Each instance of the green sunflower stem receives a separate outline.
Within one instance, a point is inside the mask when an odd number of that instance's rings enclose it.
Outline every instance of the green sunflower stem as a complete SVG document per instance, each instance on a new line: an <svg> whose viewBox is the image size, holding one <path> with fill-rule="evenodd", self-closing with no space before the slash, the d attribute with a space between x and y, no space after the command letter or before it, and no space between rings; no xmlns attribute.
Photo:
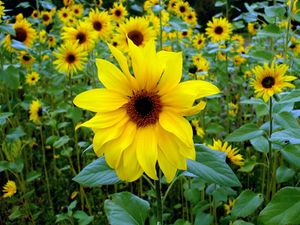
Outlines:
<svg viewBox="0 0 300 225"><path fill-rule="evenodd" d="M157 209L157 225L163 225L163 210L161 190L160 173L160 171L158 171L159 176L158 178L160 179L156 180L155 181L155 189L156 193Z"/></svg>

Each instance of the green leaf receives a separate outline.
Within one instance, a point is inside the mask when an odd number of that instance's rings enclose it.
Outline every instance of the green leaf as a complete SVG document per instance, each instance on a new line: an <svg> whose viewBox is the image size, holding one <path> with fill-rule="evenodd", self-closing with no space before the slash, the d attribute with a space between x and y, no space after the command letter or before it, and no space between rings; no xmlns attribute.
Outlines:
<svg viewBox="0 0 300 225"><path fill-rule="evenodd" d="M24 51L28 50L27 49L27 46L22 42L18 41L14 39L13 38L11 45L11 47L17 50Z"/></svg>
<svg viewBox="0 0 300 225"><path fill-rule="evenodd" d="M274 24L270 24L268 25L267 25L262 29L257 32L257 36L260 37L270 37L277 38L281 36L282 35L281 32L280 28Z"/></svg>
<svg viewBox="0 0 300 225"><path fill-rule="evenodd" d="M300 100L300 89L296 89L292 91L289 94L285 95L281 98L280 103L284 104L286 103L290 103L299 102Z"/></svg>
<svg viewBox="0 0 300 225"><path fill-rule="evenodd" d="M273 53L261 50L257 50L249 53L247 54L252 58L256 60L263 61L271 61L273 57Z"/></svg>
<svg viewBox="0 0 300 225"><path fill-rule="evenodd" d="M255 150L259 152L266 153L270 152L269 151L269 143L267 139L263 136L261 136L250 140L250 142Z"/></svg>
<svg viewBox="0 0 300 225"><path fill-rule="evenodd" d="M19 3L16 7L19 8L17 7L27 8L31 7L29 2L27 1Z"/></svg>
<svg viewBox="0 0 300 225"><path fill-rule="evenodd" d="M236 218L241 217L243 218L248 216L254 213L257 208L261 205L264 199L262 194L257 194L253 192L250 190L244 190L237 198L232 209L232 213L231 211L232 216Z"/></svg>
<svg viewBox="0 0 300 225"><path fill-rule="evenodd" d="M73 215L73 217L79 220L78 223L78 225L85 225L89 224L93 221L94 217L95 216L89 216L83 211L75 211Z"/></svg>
<svg viewBox="0 0 300 225"><path fill-rule="evenodd" d="M105 212L108 218L109 223L112 225L144 225L150 209L149 203L146 201L128 192L117 193L112 195L112 200L105 200L104 205Z"/></svg>
<svg viewBox="0 0 300 225"><path fill-rule="evenodd" d="M275 132L271 135L271 141L278 143L282 143L283 144L287 143L296 144L300 144L300 129L293 129L291 128L287 130L283 130Z"/></svg>
<svg viewBox="0 0 300 225"><path fill-rule="evenodd" d="M284 148L280 150L281 153L285 160L287 160L287 161L295 166L300 169L300 145L290 145L292 144L288 145Z"/></svg>
<svg viewBox="0 0 300 225"><path fill-rule="evenodd" d="M12 211L8 218L10 219L8 220L14 220L22 216L23 214L23 213L20 208L19 206L14 206L12 209Z"/></svg>
<svg viewBox="0 0 300 225"><path fill-rule="evenodd" d="M292 169L288 168L284 166L281 166L277 168L276 173L276 179L277 183L281 183L286 182L293 178L294 174L295 176L295 171Z"/></svg>
<svg viewBox="0 0 300 225"><path fill-rule="evenodd" d="M30 172L29 172L26 178L26 182L28 183L33 181L41 177L41 173L36 171L32 171Z"/></svg>
<svg viewBox="0 0 300 225"><path fill-rule="evenodd" d="M2 80L4 84L5 85L10 88L16 90L19 86L19 70L13 66L9 66L4 70L0 70L0 80Z"/></svg>
<svg viewBox="0 0 300 225"><path fill-rule="evenodd" d="M68 143L70 139L69 136L63 136L61 137L56 141L53 143L53 147L55 148L59 148L61 147L67 143Z"/></svg>
<svg viewBox="0 0 300 225"><path fill-rule="evenodd" d="M194 225L208 225L212 224L213 220L213 216L210 214L204 213L200 211L200 212L197 213L196 216Z"/></svg>
<svg viewBox="0 0 300 225"><path fill-rule="evenodd" d="M226 141L235 142L240 142L252 139L263 135L264 133L264 131L259 129L257 126L257 125L249 123L249 124L244 125L239 128L227 136Z"/></svg>
<svg viewBox="0 0 300 225"><path fill-rule="evenodd" d="M9 134L6 135L6 137L9 141L13 141L22 137L26 135L26 133L24 132L22 127L18 126L18 127L14 129L10 129Z"/></svg>
<svg viewBox="0 0 300 225"><path fill-rule="evenodd" d="M300 128L300 126L298 122L293 116L290 112L282 112L278 114L275 114L273 118L274 118L275 123L279 124L280 125L285 129L294 128Z"/></svg>
<svg viewBox="0 0 300 225"><path fill-rule="evenodd" d="M209 150L209 151L197 153L197 161L189 160L187 161L188 167L187 171L203 179L204 180L209 183L213 183L226 186L241 186L241 185L238 179L234 173L231 169L226 163L225 160L225 156L223 159L218 156L214 154L212 150Z"/></svg>
<svg viewBox="0 0 300 225"><path fill-rule="evenodd" d="M8 117L12 116L14 114L10 112L2 112L4 113L0 113L0 124L1 126L5 124Z"/></svg>
<svg viewBox="0 0 300 225"><path fill-rule="evenodd" d="M265 12L266 16L271 17L276 17L283 18L286 10L285 9L284 7L280 6L270 6L265 8Z"/></svg>
<svg viewBox="0 0 300 225"><path fill-rule="evenodd" d="M256 161L256 157L254 156L250 157L252 158L247 158L245 161L244 165L242 167L237 170L241 172L251 173L256 165L258 165L258 163Z"/></svg>
<svg viewBox="0 0 300 225"><path fill-rule="evenodd" d="M114 170L109 167L106 163L104 157L102 157L97 159L88 165L77 175L73 178L73 180L84 186L88 186L93 187L101 185L106 185L113 184L119 182L119 179L116 174Z"/></svg>
<svg viewBox="0 0 300 225"><path fill-rule="evenodd" d="M4 24L0 25L0 31L9 33L11 35L15 36L16 34L15 30L12 25L13 24Z"/></svg>
<svg viewBox="0 0 300 225"><path fill-rule="evenodd" d="M261 211L259 215L258 220L264 224L271 225L280 225L295 224L299 224L300 218L300 188L292 187L285 187L278 191L274 196L267 206Z"/></svg>
<svg viewBox="0 0 300 225"><path fill-rule="evenodd" d="M246 222L242 220L238 220L234 221L235 222L231 225L255 225L252 223Z"/></svg>
<svg viewBox="0 0 300 225"><path fill-rule="evenodd" d="M7 161L0 161L0 172L4 171L9 169L9 162Z"/></svg>

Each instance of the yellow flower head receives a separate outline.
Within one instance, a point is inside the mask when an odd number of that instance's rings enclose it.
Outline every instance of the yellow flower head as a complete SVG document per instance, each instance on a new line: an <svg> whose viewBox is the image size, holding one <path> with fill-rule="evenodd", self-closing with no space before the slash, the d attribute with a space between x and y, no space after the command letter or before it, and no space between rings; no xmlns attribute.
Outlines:
<svg viewBox="0 0 300 225"><path fill-rule="evenodd" d="M257 23L248 23L247 26L248 31L251 35L255 35L257 33L258 25Z"/></svg>
<svg viewBox="0 0 300 225"><path fill-rule="evenodd" d="M265 102L267 102L274 94L282 92L283 88L287 87L292 88L296 87L294 85L289 82L298 79L294 76L287 76L284 74L288 71L288 66L285 64L277 64L273 61L270 66L266 63L262 66L257 66L252 70L255 76L255 78L251 81L251 85L255 88L256 97L262 97Z"/></svg>
<svg viewBox="0 0 300 225"><path fill-rule="evenodd" d="M85 51L89 51L93 49L94 46L98 36L97 32L95 31L90 23L86 21L86 22L81 21L77 24L76 28L70 27L65 27L64 31L62 34L62 39L65 41L69 41L73 43L74 44L78 41L78 45L82 47Z"/></svg>
<svg viewBox="0 0 300 225"><path fill-rule="evenodd" d="M231 101L228 105L229 110L228 111L229 115L233 117L235 117L237 115L239 108L238 104L236 102L236 104L232 102Z"/></svg>
<svg viewBox="0 0 300 225"><path fill-rule="evenodd" d="M143 47L137 46L128 38L129 54L131 60L132 70L128 66L127 58L117 49L110 45L109 47L121 70L113 64L103 59L95 59L98 70L98 78L105 87L89 90L78 95L73 102L77 106L97 113L93 118L79 126L91 127L95 134L93 141L93 148L98 156L104 155L109 166L115 169L120 179L131 182L136 180L145 172L151 179L157 179L156 168L157 162L168 182L172 181L178 169L187 170L186 158L195 159L195 152L191 124L183 117L197 113L205 107L204 101L194 106L195 99L219 93L219 89L209 82L192 80L179 83L182 77L182 54L164 51L156 52L154 41L149 42ZM133 71L134 76L129 72Z"/></svg>
<svg viewBox="0 0 300 225"><path fill-rule="evenodd" d="M214 138L213 143L213 145L209 145L207 146L213 150L215 150L223 152L226 154L226 159L232 163L236 165L240 166L244 165L244 160L242 155L240 153L239 155L239 150L236 148L232 148L232 146L227 143L229 142L226 142L222 143L221 140L215 140Z"/></svg>
<svg viewBox="0 0 300 225"><path fill-rule="evenodd" d="M47 34L46 30L41 30L39 33L39 41L42 43L46 42L47 38Z"/></svg>
<svg viewBox="0 0 300 225"><path fill-rule="evenodd" d="M56 66L57 70L63 73L70 74L76 73L78 71L82 71L84 68L85 63L87 60L87 52L83 50L83 48L77 44L79 43L77 42L73 43L71 42L67 42L58 48L58 52L54 52L53 54L55 55L57 59L53 62Z"/></svg>
<svg viewBox="0 0 300 225"><path fill-rule="evenodd" d="M31 13L32 18L37 19L39 18L40 14L37 10L33 10L32 15Z"/></svg>
<svg viewBox="0 0 300 225"><path fill-rule="evenodd" d="M8 180L6 184L3 187L3 191L4 193L3 198L11 197L17 192L17 188L15 182L10 180Z"/></svg>
<svg viewBox="0 0 300 225"><path fill-rule="evenodd" d="M210 20L207 25L206 32L206 33L211 40L212 42L216 42L228 40L229 39L232 32L232 25L228 21L226 18L213 18L211 22Z"/></svg>
<svg viewBox="0 0 300 225"><path fill-rule="evenodd" d="M90 23L93 28L94 31L97 32L99 38L100 38L103 40L107 40L110 35L112 31L111 19L107 12L99 12L97 8L96 10L92 10L89 14L88 22Z"/></svg>
<svg viewBox="0 0 300 225"><path fill-rule="evenodd" d="M246 62L247 60L247 59L239 55L235 55L233 58L234 62L234 65L240 65Z"/></svg>
<svg viewBox="0 0 300 225"><path fill-rule="evenodd" d="M48 24L52 23L52 13L47 11L42 11L41 14L42 23L45 25L50 25Z"/></svg>
<svg viewBox="0 0 300 225"><path fill-rule="evenodd" d="M184 19L184 21L193 26L197 24L197 15L195 11L191 10L187 13L186 13L183 19Z"/></svg>
<svg viewBox="0 0 300 225"><path fill-rule="evenodd" d="M204 130L200 127L200 121L196 119L193 119L191 122L192 127L193 131L193 133L200 137L200 138L204 138L205 134Z"/></svg>
<svg viewBox="0 0 300 225"><path fill-rule="evenodd" d="M67 6L72 6L70 5L74 4L74 0L63 0L64 5Z"/></svg>
<svg viewBox="0 0 300 225"><path fill-rule="evenodd" d="M176 10L176 6L177 2L181 1L179 0L169 0L167 9L168 9L169 12L175 12Z"/></svg>
<svg viewBox="0 0 300 225"><path fill-rule="evenodd" d="M126 9L122 4L117 4L119 3L115 2L112 9L110 9L110 13L112 17L112 19L118 22L122 22L124 20L128 13Z"/></svg>
<svg viewBox="0 0 300 225"><path fill-rule="evenodd" d="M204 47L205 43L205 39L204 34L198 34L194 36L192 41L193 43L193 47L195 47L197 49L202 49Z"/></svg>
<svg viewBox="0 0 300 225"><path fill-rule="evenodd" d="M36 72L30 72L32 73L28 73L26 76L26 83L30 85L35 85L39 79L40 78L38 73Z"/></svg>
<svg viewBox="0 0 300 225"><path fill-rule="evenodd" d="M3 3L4 2L0 1L0 22L2 22L2 16L6 15L5 14L4 9L5 11L5 6L4 8Z"/></svg>
<svg viewBox="0 0 300 225"><path fill-rule="evenodd" d="M73 4L71 7L71 11L72 11L74 16L78 18L82 16L84 11L84 8L82 4Z"/></svg>
<svg viewBox="0 0 300 225"><path fill-rule="evenodd" d="M63 7L63 9L62 7L59 11L58 9L58 16L60 20L64 23L68 23L69 19L69 18L73 17L73 13L70 9L70 8Z"/></svg>
<svg viewBox="0 0 300 225"><path fill-rule="evenodd" d="M19 58L21 64L26 67L31 67L32 64L35 60L35 58L29 53L25 51L21 51L18 57L18 60Z"/></svg>
<svg viewBox="0 0 300 225"><path fill-rule="evenodd" d="M177 14L178 15L184 18L187 15L191 12L190 6L188 2L180 1L178 1L175 5L175 11Z"/></svg>
<svg viewBox="0 0 300 225"><path fill-rule="evenodd" d="M42 106L40 101L38 100L33 100L30 105L29 107L29 111L30 117L29 115L29 120L35 122L35 123L40 121L40 117L42 116Z"/></svg>
<svg viewBox="0 0 300 225"><path fill-rule="evenodd" d="M47 40L48 42L48 47L50 48L55 46L56 44L56 37L53 35L49 35Z"/></svg>
<svg viewBox="0 0 300 225"><path fill-rule="evenodd" d="M227 204L224 204L224 207L226 215L229 215L231 212L235 202L235 200L229 199Z"/></svg>
<svg viewBox="0 0 300 225"><path fill-rule="evenodd" d="M142 17L137 17L133 18L131 17L122 24L120 26L118 31L119 33L119 39L120 47L124 50L128 50L128 42L127 37L137 46L143 47L147 43L154 40L155 38L155 33L151 26L150 28L149 21Z"/></svg>

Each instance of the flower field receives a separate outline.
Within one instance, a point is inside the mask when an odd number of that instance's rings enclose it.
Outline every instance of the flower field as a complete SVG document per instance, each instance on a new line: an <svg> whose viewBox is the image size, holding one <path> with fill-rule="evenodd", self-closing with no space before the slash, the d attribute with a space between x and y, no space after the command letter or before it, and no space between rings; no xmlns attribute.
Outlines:
<svg viewBox="0 0 300 225"><path fill-rule="evenodd" d="M8 224L144 225L300 225L300 94L300 4L297 0L247 1L222 0L216 1L152 0L133 1L65 0L9 1L0 0L0 200L0 225Z"/></svg>

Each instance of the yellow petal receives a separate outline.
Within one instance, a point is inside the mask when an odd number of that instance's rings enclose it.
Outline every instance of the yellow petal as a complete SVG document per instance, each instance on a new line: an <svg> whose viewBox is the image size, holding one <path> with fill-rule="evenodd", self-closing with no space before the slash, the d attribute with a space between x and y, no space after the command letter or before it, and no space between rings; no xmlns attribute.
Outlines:
<svg viewBox="0 0 300 225"><path fill-rule="evenodd" d="M177 86L181 79L182 75L182 54L181 52L177 53L171 52L166 52L162 51L157 54L160 61L160 62L164 64L164 71L162 76L158 84L158 86L159 94L162 95L166 93L170 90Z"/></svg>
<svg viewBox="0 0 300 225"><path fill-rule="evenodd" d="M121 155L124 150L133 143L135 137L136 131L136 124L130 121L125 125L125 128L121 136L109 142L102 146L102 150L104 153L106 160L106 161L110 167L114 168L114 169L118 167Z"/></svg>
<svg viewBox="0 0 300 225"><path fill-rule="evenodd" d="M191 80L180 83L178 86L178 89L182 89L180 90L184 92L183 93L191 94L191 92L194 96L194 99L202 98L203 97L210 96L216 94L218 94L220 91L217 87L209 82L197 80Z"/></svg>
<svg viewBox="0 0 300 225"><path fill-rule="evenodd" d="M188 121L184 118L180 116L178 116L172 113L167 111L160 112L159 123L162 127L164 129L175 135L178 138L184 143L188 146L192 146L193 145L193 141L192 137L193 135L191 126Z"/></svg>
<svg viewBox="0 0 300 225"><path fill-rule="evenodd" d="M164 174L166 178L166 180L169 184L172 181L176 174L177 170L178 169L171 164L169 162L163 153L159 149L158 154L158 160L159 166Z"/></svg>
<svg viewBox="0 0 300 225"><path fill-rule="evenodd" d="M79 107L85 109L95 112L106 112L113 111L120 108L121 107L128 102L128 99L124 96L116 92L102 88L100 89L94 89L83 92L76 96L73 101L74 104Z"/></svg>
<svg viewBox="0 0 300 225"><path fill-rule="evenodd" d="M136 135L136 156L139 163L141 167L150 178L154 179L158 179L156 173L156 167L155 169L157 158L157 138L155 128L154 126L148 125L150 126L143 127L138 129Z"/></svg>
<svg viewBox="0 0 300 225"><path fill-rule="evenodd" d="M196 114L204 109L206 105L206 102L202 101L200 102L196 105L194 106L183 110L181 114L184 116L190 116Z"/></svg>
<svg viewBox="0 0 300 225"><path fill-rule="evenodd" d="M83 126L83 127L87 127L95 129L106 128L112 126L116 124L124 118L127 114L125 109L121 108L111 112L102 113L98 113L93 117L89 120L83 123L76 126L76 129Z"/></svg>
<svg viewBox="0 0 300 225"><path fill-rule="evenodd" d="M122 157L120 161L119 166L116 170L116 172L118 176L120 179L128 182L132 182L138 179L143 173L143 171L137 160L136 155L136 144L134 143L130 146L123 152Z"/></svg>
<svg viewBox="0 0 300 225"><path fill-rule="evenodd" d="M113 64L105 60L100 59L96 59L96 63L98 71L98 77L101 83L108 89L119 93L123 95L128 96L131 94L131 89L130 84L124 74Z"/></svg>

